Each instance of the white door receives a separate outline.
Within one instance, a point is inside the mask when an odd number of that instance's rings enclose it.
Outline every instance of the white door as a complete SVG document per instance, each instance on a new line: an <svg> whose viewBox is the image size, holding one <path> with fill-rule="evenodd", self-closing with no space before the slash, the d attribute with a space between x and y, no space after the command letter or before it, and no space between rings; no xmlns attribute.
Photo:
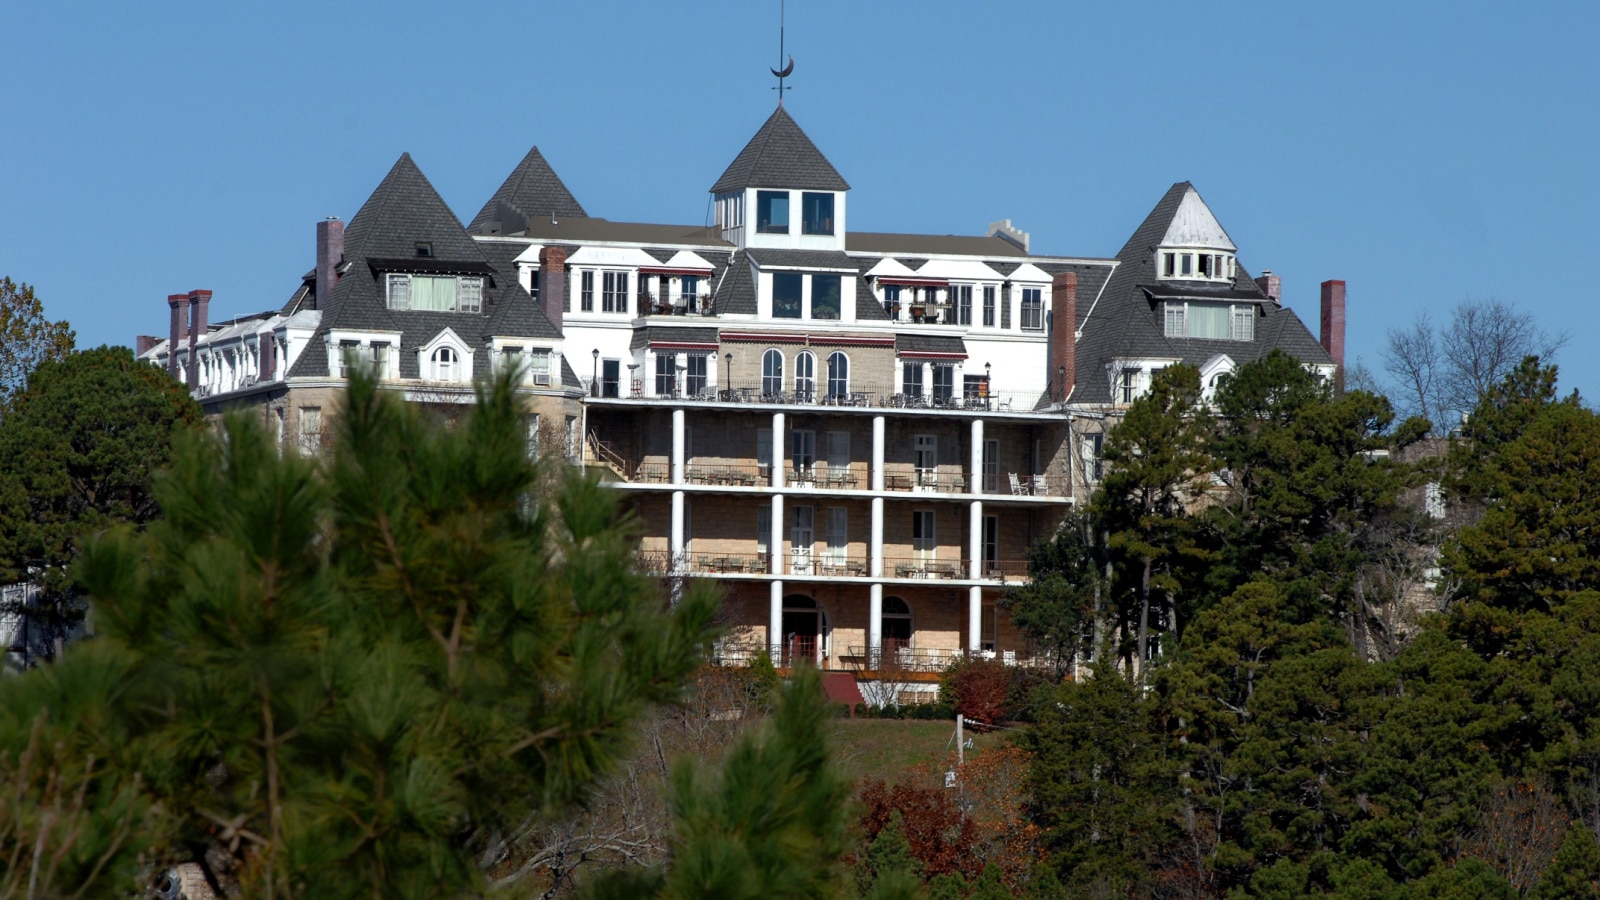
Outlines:
<svg viewBox="0 0 1600 900"><path fill-rule="evenodd" d="M793 522L791 532L791 571L795 574L810 574L812 570L812 561L814 537L814 508L807 506L796 506L794 510Z"/></svg>
<svg viewBox="0 0 1600 900"><path fill-rule="evenodd" d="M934 510L915 510L913 514L913 545L914 557L917 563L925 564L935 560L937 541L936 539Z"/></svg>
<svg viewBox="0 0 1600 900"><path fill-rule="evenodd" d="M829 478L840 482L848 471L850 462L850 432L829 431L827 435L827 463Z"/></svg>
<svg viewBox="0 0 1600 900"><path fill-rule="evenodd" d="M999 489L999 457L998 440L989 439L985 441L983 459L983 493L997 493Z"/></svg>
<svg viewBox="0 0 1600 900"><path fill-rule="evenodd" d="M914 455L916 474L917 485L934 485L936 480L937 458L937 435L914 435Z"/></svg>
<svg viewBox="0 0 1600 900"><path fill-rule="evenodd" d="M791 444L792 472L797 483L807 483L811 481L815 457L815 432L808 430L794 430L791 435Z"/></svg>
<svg viewBox="0 0 1600 900"><path fill-rule="evenodd" d="M847 560L848 542L848 510L844 507L829 507L828 511L827 528L827 564L835 570L841 570Z"/></svg>

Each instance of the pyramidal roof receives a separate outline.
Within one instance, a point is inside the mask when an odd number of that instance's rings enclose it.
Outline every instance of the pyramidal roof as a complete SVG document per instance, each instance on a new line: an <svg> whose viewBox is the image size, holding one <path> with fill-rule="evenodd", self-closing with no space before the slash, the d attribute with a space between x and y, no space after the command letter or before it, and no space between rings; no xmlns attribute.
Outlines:
<svg viewBox="0 0 1600 900"><path fill-rule="evenodd" d="M585 210L535 146L531 149L477 214L468 227L472 233L490 233L495 222L500 222L499 232L504 233L525 230L527 220L545 216L566 218L587 217ZM518 217L524 221L515 229L507 219ZM516 214L508 218L506 211Z"/></svg>
<svg viewBox="0 0 1600 900"><path fill-rule="evenodd" d="M1225 250L1233 253L1237 248L1192 185L1184 181L1185 190L1182 195L1160 243L1163 246L1175 246Z"/></svg>
<svg viewBox="0 0 1600 900"><path fill-rule="evenodd" d="M751 139L710 190L717 193L760 187L841 191L849 190L849 185L797 124L780 105Z"/></svg>
<svg viewBox="0 0 1600 900"><path fill-rule="evenodd" d="M431 256L439 260L484 262L483 255L456 217L407 153L403 153L377 188L351 220L345 231L344 255L347 260L400 259L417 257L419 243L431 244Z"/></svg>

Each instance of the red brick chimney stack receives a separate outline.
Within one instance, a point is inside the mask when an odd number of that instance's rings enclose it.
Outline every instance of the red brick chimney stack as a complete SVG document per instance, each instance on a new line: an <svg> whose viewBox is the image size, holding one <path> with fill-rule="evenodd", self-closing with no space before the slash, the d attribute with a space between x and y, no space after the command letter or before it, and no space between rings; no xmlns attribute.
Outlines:
<svg viewBox="0 0 1600 900"><path fill-rule="evenodd" d="M547 246L540 250L539 297L547 317L558 331L562 328L564 307L566 302L565 267L567 252L565 248L557 246Z"/></svg>
<svg viewBox="0 0 1600 900"><path fill-rule="evenodd" d="M169 339L168 371L170 375L176 379L180 378L178 371L178 351L188 336L189 318L190 312L189 307L190 299L188 294L171 294L167 299L171 312Z"/></svg>
<svg viewBox="0 0 1600 900"><path fill-rule="evenodd" d="M194 290L188 294L192 315L192 322L189 334L189 361L187 382L191 389L199 387L199 372L197 346L199 337L208 331L208 307L213 292L208 290Z"/></svg>
<svg viewBox="0 0 1600 900"><path fill-rule="evenodd" d="M269 328L257 333L260 364L259 362L258 380L263 382L272 380L276 373L276 344L273 330Z"/></svg>
<svg viewBox="0 0 1600 900"><path fill-rule="evenodd" d="M1058 402L1064 402L1071 394L1075 380L1075 348L1077 272L1067 271L1055 275L1052 282L1052 327L1050 341L1050 379L1052 383L1052 397Z"/></svg>
<svg viewBox="0 0 1600 900"><path fill-rule="evenodd" d="M1268 270L1263 270L1260 276L1255 279L1256 285L1276 304L1281 305L1281 278Z"/></svg>
<svg viewBox="0 0 1600 900"><path fill-rule="evenodd" d="M325 309L338 279L337 268L342 261L344 248L344 223L336 217L329 217L316 225L316 279L315 286L317 309Z"/></svg>
<svg viewBox="0 0 1600 900"><path fill-rule="evenodd" d="M1320 341L1323 347L1333 359L1337 367L1335 371L1335 385L1341 392L1344 386L1345 356L1346 298L1346 282L1342 280L1328 280L1321 283L1321 306Z"/></svg>

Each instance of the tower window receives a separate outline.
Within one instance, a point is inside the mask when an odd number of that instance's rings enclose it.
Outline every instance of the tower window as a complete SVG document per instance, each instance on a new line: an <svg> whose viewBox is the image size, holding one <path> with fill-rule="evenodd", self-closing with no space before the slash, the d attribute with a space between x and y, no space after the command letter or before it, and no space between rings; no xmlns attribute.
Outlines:
<svg viewBox="0 0 1600 900"><path fill-rule="evenodd" d="M758 219L757 231L761 233L784 234L789 233L789 194L784 191L757 191Z"/></svg>
<svg viewBox="0 0 1600 900"><path fill-rule="evenodd" d="M802 195L802 211L803 215L802 228L804 235L834 235L834 195L830 193L821 193L807 192Z"/></svg>

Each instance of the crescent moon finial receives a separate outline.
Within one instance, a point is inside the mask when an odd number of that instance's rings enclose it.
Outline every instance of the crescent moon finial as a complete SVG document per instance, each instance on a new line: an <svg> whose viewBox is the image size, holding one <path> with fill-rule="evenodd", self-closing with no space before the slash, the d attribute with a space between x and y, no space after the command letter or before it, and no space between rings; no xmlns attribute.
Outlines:
<svg viewBox="0 0 1600 900"><path fill-rule="evenodd" d="M775 77L781 78L785 78L791 75L794 69L794 61L792 55L789 55L787 64L782 71L769 69Z"/></svg>

